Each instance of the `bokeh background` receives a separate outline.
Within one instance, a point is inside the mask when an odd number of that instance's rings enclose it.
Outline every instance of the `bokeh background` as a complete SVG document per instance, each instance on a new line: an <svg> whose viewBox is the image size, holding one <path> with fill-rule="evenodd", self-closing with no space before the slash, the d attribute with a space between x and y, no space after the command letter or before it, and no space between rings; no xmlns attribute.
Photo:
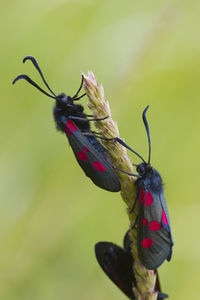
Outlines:
<svg viewBox="0 0 200 300"><path fill-rule="evenodd" d="M113 117L118 123L121 135L129 145L146 158L148 154L147 139L141 117L143 109L149 104L148 118L150 126L152 143L152 165L156 167L162 175L165 183L165 189L175 245L171 263L165 262L160 269L160 275L163 291L169 294L171 299L199 299L200 257L200 248L199 155L200 151L199 132L200 86L199 82L200 72L200 1L153 1L75 0L26 1L22 0L2 1L0 13L1 19L0 37L1 41L1 113L0 180L1 187L0 206L0 299L5 300L41 300L70 299L121 300L126 298L107 278L100 269L94 256L94 244L102 240L114 242L121 245L123 236L129 225L124 204L121 200L119 193L110 193L95 187L78 166L65 136L56 132L52 114L53 101L23 81L12 87L11 82L17 74L26 73L43 87L41 79L31 63L22 64L22 58L28 54L36 57L50 85L55 93L64 92L72 96L80 84L81 77L80 71L92 70L99 82L103 83L106 97L109 101ZM87 108L87 98L81 101ZM138 161L131 153L134 162Z"/></svg>

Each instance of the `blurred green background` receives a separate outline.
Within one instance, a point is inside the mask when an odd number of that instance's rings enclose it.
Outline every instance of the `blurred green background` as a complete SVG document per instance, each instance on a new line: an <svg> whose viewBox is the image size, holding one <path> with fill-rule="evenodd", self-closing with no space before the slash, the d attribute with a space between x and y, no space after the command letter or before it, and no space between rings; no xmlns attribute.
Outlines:
<svg viewBox="0 0 200 300"><path fill-rule="evenodd" d="M118 123L121 135L126 142L146 158L148 154L147 139L141 117L142 112L146 105L151 104L148 114L152 143L152 163L162 175L165 183L165 189L175 245L171 263L165 262L160 269L160 275L163 291L169 294L171 299L199 299L200 242L198 230L200 226L200 205L198 193L199 177L199 154L200 150L199 133L200 86L199 82L200 70L200 1L118 1L110 0L80 1L66 0L36 1L15 0L1 2L1 115L0 182L1 186L0 209L0 299L5 300L42 300L69 299L122 300L126 297L107 279L96 262L93 245L100 240L112 241L121 245L123 236L128 226L128 219L119 193L110 193L95 187L78 166L65 136L56 132L52 114L53 101L23 81L12 87L11 82L17 74L26 73L43 87L38 74L31 63L22 64L22 58L28 54L36 57L54 93L64 92L72 96L80 84L80 71L92 70L99 82L103 83L106 97L109 101L113 117ZM81 101L86 106L87 98Z"/></svg>

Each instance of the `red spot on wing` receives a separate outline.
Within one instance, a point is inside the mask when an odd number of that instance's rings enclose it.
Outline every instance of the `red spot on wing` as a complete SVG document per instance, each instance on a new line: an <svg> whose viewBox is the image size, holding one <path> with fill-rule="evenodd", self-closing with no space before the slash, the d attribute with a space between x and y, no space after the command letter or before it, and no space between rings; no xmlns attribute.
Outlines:
<svg viewBox="0 0 200 300"><path fill-rule="evenodd" d="M153 202L153 198L150 192L148 190L145 194L145 205L149 207Z"/></svg>
<svg viewBox="0 0 200 300"><path fill-rule="evenodd" d="M145 238L147 239L143 239L142 242L142 247L144 248L148 248L152 246L153 244L153 240L149 238Z"/></svg>
<svg viewBox="0 0 200 300"><path fill-rule="evenodd" d="M67 135L71 136L72 134L71 130L65 125L64 128Z"/></svg>
<svg viewBox="0 0 200 300"><path fill-rule="evenodd" d="M86 152L90 152L88 148L84 146L83 145L83 150Z"/></svg>
<svg viewBox="0 0 200 300"><path fill-rule="evenodd" d="M88 160L88 158L86 154L84 153L86 152L81 151L77 153L79 159L83 161L84 161Z"/></svg>
<svg viewBox="0 0 200 300"><path fill-rule="evenodd" d="M144 192L142 188L141 187L139 198L139 203L142 205L144 198Z"/></svg>
<svg viewBox="0 0 200 300"><path fill-rule="evenodd" d="M111 274L113 275L113 279L119 288L126 294L126 290L124 288L121 283L115 275L116 274Z"/></svg>
<svg viewBox="0 0 200 300"><path fill-rule="evenodd" d="M98 171L105 172L106 170L105 166L99 161L95 162L93 162L93 167Z"/></svg>
<svg viewBox="0 0 200 300"><path fill-rule="evenodd" d="M156 221L152 221L151 223L150 221L149 227L150 231L153 231L160 230L161 226L161 224Z"/></svg>
<svg viewBox="0 0 200 300"><path fill-rule="evenodd" d="M162 216L162 222L167 225L168 225L168 223L165 212L164 211L163 209Z"/></svg>
<svg viewBox="0 0 200 300"><path fill-rule="evenodd" d="M105 265L104 268L107 273L110 273L110 271L107 265Z"/></svg>
<svg viewBox="0 0 200 300"><path fill-rule="evenodd" d="M147 218L146 220L145 217L142 221L142 223L144 226L148 224Z"/></svg>
<svg viewBox="0 0 200 300"><path fill-rule="evenodd" d="M77 131L77 128L73 122L69 119L67 121L67 126L73 131Z"/></svg>

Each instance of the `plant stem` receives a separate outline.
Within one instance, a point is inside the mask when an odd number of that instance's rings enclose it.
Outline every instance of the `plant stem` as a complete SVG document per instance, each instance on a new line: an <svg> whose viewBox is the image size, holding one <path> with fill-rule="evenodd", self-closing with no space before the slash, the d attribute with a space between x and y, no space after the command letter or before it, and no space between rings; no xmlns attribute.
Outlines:
<svg viewBox="0 0 200 300"><path fill-rule="evenodd" d="M119 133L117 125L112 119L109 103L105 101L103 86L97 82L92 72L88 72L88 76L84 75L84 81L83 85L90 102L89 102L88 106L91 110L95 118L103 118L107 116L110 117L100 122L95 122L95 126L101 134L103 138L112 138L119 137ZM141 263L138 257L137 246L137 231L135 227L130 230L130 238L132 242L132 253L134 260L134 264L133 269L137 284L133 289L136 300L157 300L157 292L153 289L155 288L156 276L155 272L151 270L147 270ZM127 207L127 212L130 223L130 228L132 228L138 214L138 202L135 206L133 211L132 209L136 198L136 190L134 182L135 180L133 176L129 176L119 171L116 171L120 180L121 186L121 196ZM117 142L109 141L102 141L109 154L112 163L115 167L130 173L133 173L132 164L131 160L128 158L126 148L121 145Z"/></svg>

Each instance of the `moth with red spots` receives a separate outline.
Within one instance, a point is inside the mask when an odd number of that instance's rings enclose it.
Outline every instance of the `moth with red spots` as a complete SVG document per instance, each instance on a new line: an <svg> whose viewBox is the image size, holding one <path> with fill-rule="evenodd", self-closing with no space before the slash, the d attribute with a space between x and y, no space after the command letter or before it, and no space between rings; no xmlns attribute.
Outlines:
<svg viewBox="0 0 200 300"><path fill-rule="evenodd" d="M23 62L30 60L38 71L43 81L50 93L48 93L37 85L34 81L24 74L18 76L14 79L13 84L20 79L24 79L43 93L49 97L53 98L56 101L53 113L57 129L60 131L65 133L68 139L72 149L79 164L87 176L99 187L106 190L114 192L118 192L121 188L119 180L114 171L106 150L98 140L90 129L90 121L100 121L104 119L89 119L90 116L86 115L82 105L75 104L74 102L86 95L84 94L78 97L78 96L83 84L83 76L82 79L81 85L74 97L67 96L63 93L57 96L51 89L47 83L39 66L35 58L31 56L26 56L23 60Z"/></svg>
<svg viewBox="0 0 200 300"><path fill-rule="evenodd" d="M151 146L149 128L146 117L146 112L149 106L147 106L143 113L143 121L146 129L149 147L149 155L148 162L145 162L143 158L126 144L123 140L116 138L115 140L137 155L143 162L136 167L138 174L128 174L130 175L139 177L135 182L137 193L136 200L139 200L139 211L137 220L138 240L137 244L139 257L143 265L148 269L156 269L166 260L171 261L173 241L170 226L169 216L164 193L162 179L158 171L153 168L150 163L151 151Z"/></svg>
<svg viewBox="0 0 200 300"><path fill-rule="evenodd" d="M122 248L113 243L109 242L98 242L95 246L95 252L98 263L106 274L118 287L128 298L134 300L135 298L133 291L133 288L137 286L136 280L133 273L133 265L134 261L131 253L130 246L130 241L127 233L124 239L124 248ZM159 280L157 273L157 279L155 289L158 293L157 300L160 300L168 297L169 296L161 292Z"/></svg>

